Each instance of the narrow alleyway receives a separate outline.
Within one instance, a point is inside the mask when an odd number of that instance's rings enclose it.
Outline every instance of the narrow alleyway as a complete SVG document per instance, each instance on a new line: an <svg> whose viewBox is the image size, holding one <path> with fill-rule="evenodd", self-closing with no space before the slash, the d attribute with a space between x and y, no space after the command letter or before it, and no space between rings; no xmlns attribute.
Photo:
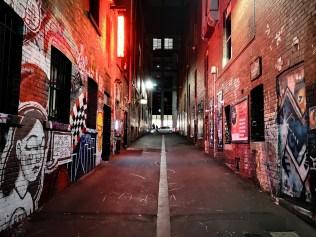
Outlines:
<svg viewBox="0 0 316 237"><path fill-rule="evenodd" d="M43 209L33 216L24 226L27 236L74 236L78 237L89 236L147 237L156 236L160 167L162 141L165 141L167 165L171 237L188 236L203 236L236 237L240 236L273 237L309 237L316 236L316 231L297 217L273 202L267 194L260 192L258 188L250 182L241 178L191 145L183 137L173 134L164 136L156 135L147 135L135 142L132 147L118 155L108 162L102 164L94 171L44 205ZM291 232L284 235L276 232Z"/></svg>

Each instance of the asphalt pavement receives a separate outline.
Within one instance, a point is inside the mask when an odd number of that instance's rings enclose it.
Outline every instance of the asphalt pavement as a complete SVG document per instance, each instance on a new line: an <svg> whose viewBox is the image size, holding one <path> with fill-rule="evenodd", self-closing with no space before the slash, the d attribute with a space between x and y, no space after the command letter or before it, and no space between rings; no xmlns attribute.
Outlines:
<svg viewBox="0 0 316 237"><path fill-rule="evenodd" d="M316 230L294 215L273 201L268 194L261 192L257 186L251 182L241 178L197 148L187 142L185 138L175 134L164 135L166 156L167 183L170 219L170 236L175 237L296 237L316 237ZM24 225L24 236L36 237L40 236L55 237L69 236L80 237L108 236L115 237L146 237L157 236L157 220L159 189L162 136L155 134L145 136L136 141L131 147L112 158L109 162L102 163L97 169L54 197L37 213L30 218Z"/></svg>

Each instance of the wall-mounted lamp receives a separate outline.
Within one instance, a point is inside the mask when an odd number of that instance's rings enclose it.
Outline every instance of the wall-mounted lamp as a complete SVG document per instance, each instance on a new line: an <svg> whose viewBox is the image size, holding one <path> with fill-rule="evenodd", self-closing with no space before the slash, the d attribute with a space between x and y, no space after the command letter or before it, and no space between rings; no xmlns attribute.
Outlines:
<svg viewBox="0 0 316 237"><path fill-rule="evenodd" d="M211 66L211 74L217 74L217 67L215 66Z"/></svg>

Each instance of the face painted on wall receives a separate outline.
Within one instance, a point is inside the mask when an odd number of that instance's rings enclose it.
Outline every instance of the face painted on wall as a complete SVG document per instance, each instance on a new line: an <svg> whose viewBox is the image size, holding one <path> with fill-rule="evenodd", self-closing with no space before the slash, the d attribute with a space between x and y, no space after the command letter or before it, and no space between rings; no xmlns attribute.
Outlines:
<svg viewBox="0 0 316 237"><path fill-rule="evenodd" d="M20 162L21 169L26 180L32 182L36 180L42 169L45 159L45 154L44 150L45 144L45 137L43 127L40 121L37 120L27 136L22 139L17 141L16 150L17 158Z"/></svg>

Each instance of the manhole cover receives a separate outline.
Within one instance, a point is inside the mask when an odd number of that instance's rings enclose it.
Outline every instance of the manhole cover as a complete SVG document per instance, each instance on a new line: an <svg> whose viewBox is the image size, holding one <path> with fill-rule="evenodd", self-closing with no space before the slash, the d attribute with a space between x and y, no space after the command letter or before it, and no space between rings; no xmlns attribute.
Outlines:
<svg viewBox="0 0 316 237"><path fill-rule="evenodd" d="M299 237L299 235L294 232L270 232L270 235L273 237Z"/></svg>

